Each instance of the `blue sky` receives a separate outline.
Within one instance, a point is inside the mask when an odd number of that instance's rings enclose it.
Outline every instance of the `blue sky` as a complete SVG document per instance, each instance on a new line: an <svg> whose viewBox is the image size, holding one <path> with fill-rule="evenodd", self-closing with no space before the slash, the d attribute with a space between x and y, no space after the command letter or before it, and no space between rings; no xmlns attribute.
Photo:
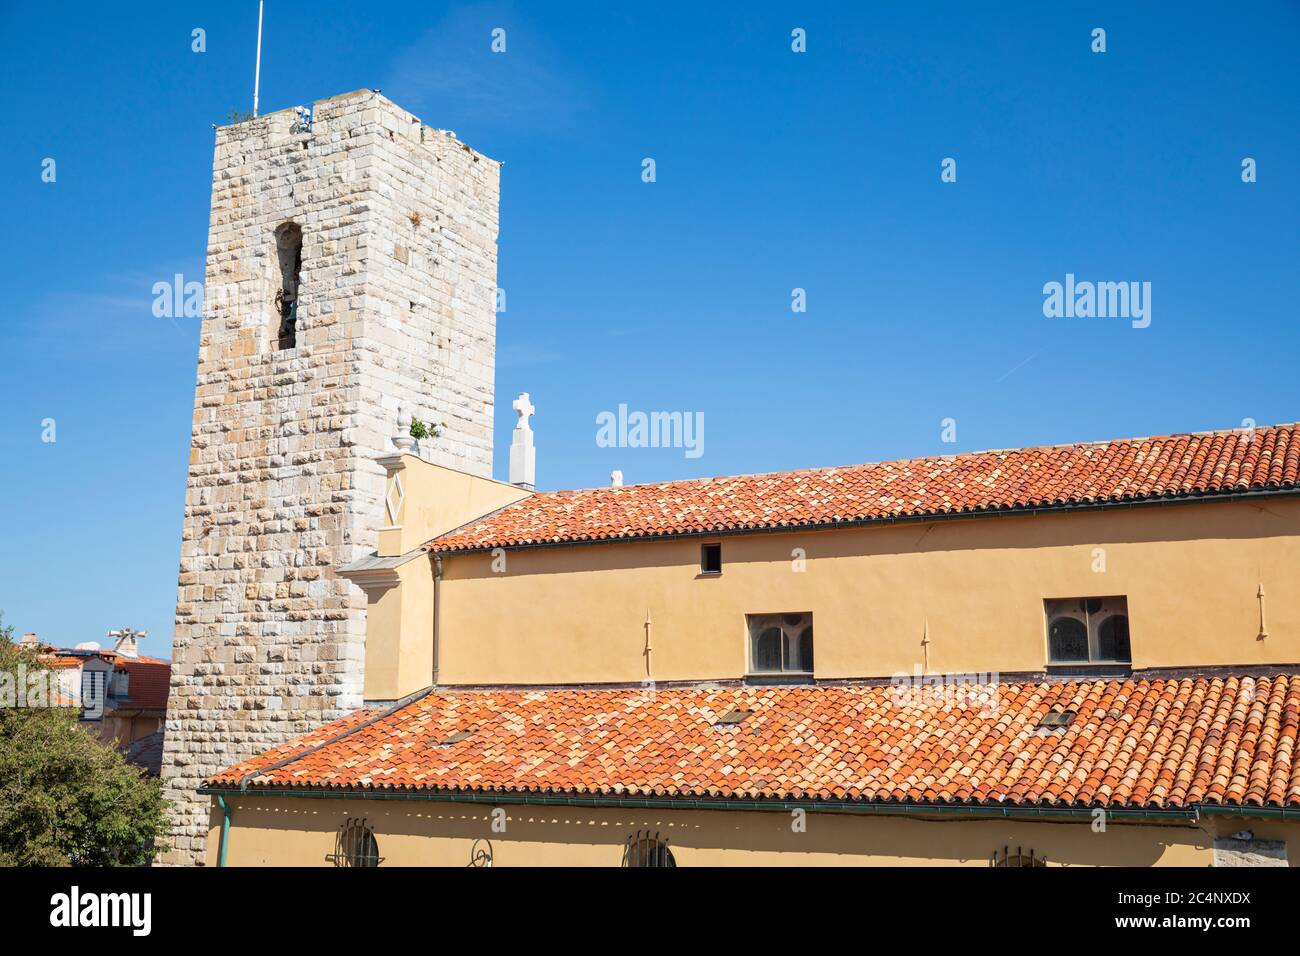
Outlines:
<svg viewBox="0 0 1300 956"><path fill-rule="evenodd" d="M262 78L263 112L369 86L503 162L499 280L509 300L498 326L496 474L504 478L514 395L528 389L537 408L538 482L544 489L603 484L614 467L634 482L1212 428L1300 419L1296 366L1300 201L1300 4L1268 1L1237 12L1212 4L770 4L584 4L301 3L267 2ZM0 14L6 218L0 244L7 298L1 333L0 608L16 628L68 645L125 625L149 629L148 651L166 656L170 646L199 321L153 317L151 285L176 273L202 280L214 123L250 107L257 3L5 4ZM1045 318L1042 286L1069 273L1088 280L1151 282L1151 326L1135 330L1127 319ZM704 413L705 450L597 448L595 415L618 407ZM1257 160L1258 182L1241 182L1242 158ZM943 158L957 160L957 182L939 181ZM807 30L807 53L791 52L793 28ZM506 29L506 53L490 52L493 28ZM791 312L793 288L806 289L807 313ZM956 419L957 442L941 441L942 419ZM1106 53L1091 52L1093 28L1106 29ZM641 182L643 158L655 158L657 182ZM206 30L206 53L191 52L193 28ZM57 181L41 182L44 158L57 161ZM56 442L41 441L45 418L56 420Z"/></svg>

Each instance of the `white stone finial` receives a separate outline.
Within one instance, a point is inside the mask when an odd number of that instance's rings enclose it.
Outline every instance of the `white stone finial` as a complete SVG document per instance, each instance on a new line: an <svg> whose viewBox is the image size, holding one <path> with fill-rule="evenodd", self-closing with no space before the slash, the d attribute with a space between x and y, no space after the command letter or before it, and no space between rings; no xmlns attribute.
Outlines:
<svg viewBox="0 0 1300 956"><path fill-rule="evenodd" d="M535 449L533 443L533 434L528 419L536 412L527 392L522 392L511 405L519 417L513 433L510 451L509 483L531 490L535 487Z"/></svg>
<svg viewBox="0 0 1300 956"><path fill-rule="evenodd" d="M623 484L623 474L621 470L613 470L610 475L612 487L621 487Z"/></svg>
<svg viewBox="0 0 1300 956"><path fill-rule="evenodd" d="M401 452L411 451L417 443L410 433L412 422L412 414L407 404L403 403L399 405L397 417L397 432L392 439L393 445Z"/></svg>

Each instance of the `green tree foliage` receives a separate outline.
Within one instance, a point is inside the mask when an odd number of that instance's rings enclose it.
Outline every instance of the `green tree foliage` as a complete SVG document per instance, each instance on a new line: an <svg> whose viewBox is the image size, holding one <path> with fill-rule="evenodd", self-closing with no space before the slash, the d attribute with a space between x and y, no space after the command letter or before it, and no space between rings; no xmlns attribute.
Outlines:
<svg viewBox="0 0 1300 956"><path fill-rule="evenodd" d="M120 753L79 726L76 711L69 708L18 708L0 699L0 866L124 866L149 864L156 853L156 840L166 833L165 807L159 782L145 778L141 769L126 763ZM34 653L11 644L12 627L0 626L0 675L9 674L16 681L21 663L27 676L41 669Z"/></svg>

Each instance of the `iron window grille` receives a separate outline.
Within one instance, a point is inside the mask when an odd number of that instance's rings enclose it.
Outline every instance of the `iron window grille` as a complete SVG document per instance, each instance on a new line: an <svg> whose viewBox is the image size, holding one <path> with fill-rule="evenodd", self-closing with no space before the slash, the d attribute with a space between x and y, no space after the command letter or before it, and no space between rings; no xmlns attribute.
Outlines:
<svg viewBox="0 0 1300 956"><path fill-rule="evenodd" d="M493 864L493 847L491 841L479 838L471 845L469 868L491 868Z"/></svg>
<svg viewBox="0 0 1300 956"><path fill-rule="evenodd" d="M1009 847L1003 846L1000 854L995 849L990 861L990 866L994 868L1039 867L1047 866L1046 858L1035 855L1035 851L1031 849L1025 854L1023 847L1018 847L1016 854L1009 854Z"/></svg>
<svg viewBox="0 0 1300 956"><path fill-rule="evenodd" d="M351 819L341 826L336 836L335 852L330 858L336 867L378 867L384 860L379 856L378 847L373 828L363 819Z"/></svg>
<svg viewBox="0 0 1300 956"><path fill-rule="evenodd" d="M675 859L667 844L667 839L661 837L660 832L643 831L639 830L628 838L623 849L622 867L643 867L676 868Z"/></svg>

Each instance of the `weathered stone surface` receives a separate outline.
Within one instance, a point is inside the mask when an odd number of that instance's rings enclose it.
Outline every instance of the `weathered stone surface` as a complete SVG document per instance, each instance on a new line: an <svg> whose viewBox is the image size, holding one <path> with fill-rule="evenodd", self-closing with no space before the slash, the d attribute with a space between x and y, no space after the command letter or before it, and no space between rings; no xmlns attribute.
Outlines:
<svg viewBox="0 0 1300 956"><path fill-rule="evenodd" d="M1284 867L1289 866L1286 841L1234 837L1215 838L1213 845L1214 867Z"/></svg>
<svg viewBox="0 0 1300 956"><path fill-rule="evenodd" d="M209 804L194 791L209 774L361 705L365 601L361 591L331 570L374 550L385 474L373 459L389 449L399 403L427 422L445 423L442 437L423 442L425 458L477 474L491 474L499 165L368 90L316 102L310 132L295 128L296 111L287 110L217 130L206 279L180 569L163 779L174 811L171 844L161 862L183 864L203 861ZM281 273L274 232L288 221L303 231L296 347L277 351Z"/></svg>

